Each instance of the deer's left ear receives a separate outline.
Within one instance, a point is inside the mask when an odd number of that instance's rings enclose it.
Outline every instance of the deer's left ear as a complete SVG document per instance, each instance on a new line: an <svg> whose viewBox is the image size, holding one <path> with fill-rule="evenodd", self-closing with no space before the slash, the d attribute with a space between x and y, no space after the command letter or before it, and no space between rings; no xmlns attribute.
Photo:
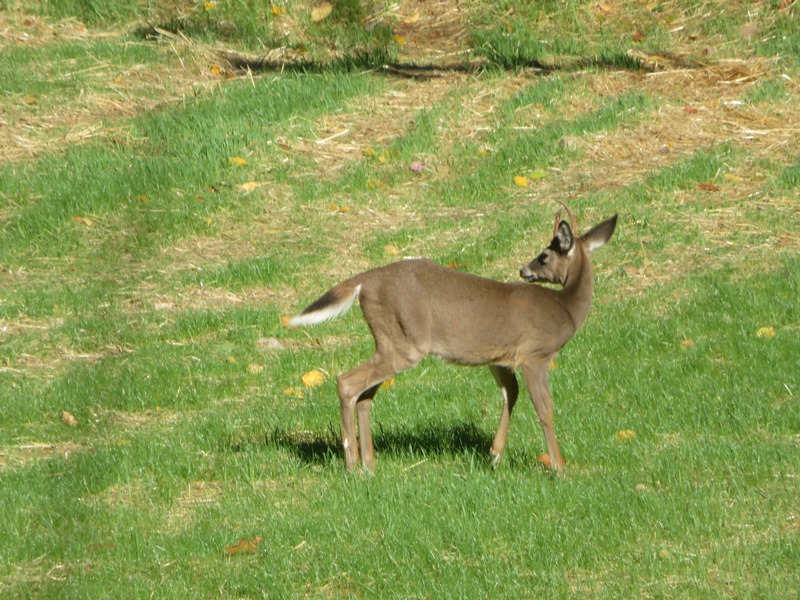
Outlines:
<svg viewBox="0 0 800 600"><path fill-rule="evenodd" d="M599 224L594 227L580 238L585 241L590 252L604 245L613 234L616 224L618 215L616 213L614 216Z"/></svg>
<svg viewBox="0 0 800 600"><path fill-rule="evenodd" d="M574 237L570 227L566 221L562 220L559 225L554 240L557 244L556 251L562 254L566 254L572 247L574 243Z"/></svg>

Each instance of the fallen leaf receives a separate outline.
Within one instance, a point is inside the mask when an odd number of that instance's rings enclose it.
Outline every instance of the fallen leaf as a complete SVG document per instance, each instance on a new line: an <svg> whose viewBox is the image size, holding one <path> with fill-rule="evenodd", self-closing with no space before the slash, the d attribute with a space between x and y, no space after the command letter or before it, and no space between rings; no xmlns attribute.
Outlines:
<svg viewBox="0 0 800 600"><path fill-rule="evenodd" d="M304 374L301 379L304 386L309 388L316 387L322 384L325 378L323 373L317 370L313 370Z"/></svg>
<svg viewBox="0 0 800 600"><path fill-rule="evenodd" d="M148 195L142 194L138 197L141 203L148 203L149 201Z"/></svg>
<svg viewBox="0 0 800 600"><path fill-rule="evenodd" d="M694 344L693 340L689 339L685 339L681 341L681 346L684 348L688 349L693 348L695 344Z"/></svg>
<svg viewBox="0 0 800 600"><path fill-rule="evenodd" d="M622 443L630 440L634 439L636 435L633 430L620 430L614 437L615 441Z"/></svg>
<svg viewBox="0 0 800 600"><path fill-rule="evenodd" d="M776 331L774 327L762 327L757 330L756 335L758 337L773 337L776 335Z"/></svg>
<svg viewBox="0 0 800 600"><path fill-rule="evenodd" d="M636 43L638 43L642 42L645 38L644 34L640 31L635 31L631 36L632 41Z"/></svg>
<svg viewBox="0 0 800 600"><path fill-rule="evenodd" d="M285 8L278 6L271 6L270 11L273 15L278 16L279 16L286 13L286 12Z"/></svg>
<svg viewBox="0 0 800 600"><path fill-rule="evenodd" d="M388 388L394 385L395 381L395 377L390 377L390 378L386 380L381 384L381 388L383 389Z"/></svg>
<svg viewBox="0 0 800 600"><path fill-rule="evenodd" d="M492 156L492 150L487 148L483 148L478 151L478 156L483 157L488 157Z"/></svg>
<svg viewBox="0 0 800 600"><path fill-rule="evenodd" d="M333 8L330 2L324 2L312 8L311 14L311 18L312 22L319 22L327 18L331 13Z"/></svg>
<svg viewBox="0 0 800 600"><path fill-rule="evenodd" d="M725 173L723 176L725 180L735 182L740 182L744 181L744 178L740 176L733 174L729 173Z"/></svg>
<svg viewBox="0 0 800 600"><path fill-rule="evenodd" d="M24 104L28 105L29 106L35 106L38 102L37 98L34 96L28 96L23 100Z"/></svg>
<svg viewBox="0 0 800 600"><path fill-rule="evenodd" d="M550 457L548 453L542 453L537 457L537 461L543 465L544 467L549 468L551 467L551 462Z"/></svg>
<svg viewBox="0 0 800 600"><path fill-rule="evenodd" d="M401 22L408 25L416 23L420 19L420 14L418 10L417 11L401 17Z"/></svg>
<svg viewBox="0 0 800 600"><path fill-rule="evenodd" d="M720 188L716 185L712 183L700 183L696 185L696 189L704 191L708 191L715 192L720 191Z"/></svg>
<svg viewBox="0 0 800 600"><path fill-rule="evenodd" d="M385 254L394 256L399 255L400 251L395 245L391 244L386 244L383 249Z"/></svg>
<svg viewBox="0 0 800 600"><path fill-rule="evenodd" d="M394 41L399 45L401 45L401 46L406 44L406 37L402 35L396 34L394 34L393 37Z"/></svg>
<svg viewBox="0 0 800 600"><path fill-rule="evenodd" d="M291 317L287 316L281 316L280 318L280 322L283 327L290 327L290 324L289 324Z"/></svg>
<svg viewBox="0 0 800 600"><path fill-rule="evenodd" d="M230 157L229 162L232 164L239 166L243 166L247 164L247 161L243 158L239 156L235 156L231 158Z"/></svg>
<svg viewBox="0 0 800 600"><path fill-rule="evenodd" d="M209 2L204 2L203 7L203 8L205 12L209 12L215 9L216 7L216 2L212 2L208 1Z"/></svg>
<svg viewBox="0 0 800 600"><path fill-rule="evenodd" d="M263 540L263 536L258 536L250 539L242 538L236 544L226 547L225 552L229 555L233 555L247 553L254 553Z"/></svg>
<svg viewBox="0 0 800 600"><path fill-rule="evenodd" d="M283 394L290 397L299 398L303 398L302 391L294 387L288 387L283 390Z"/></svg>
<svg viewBox="0 0 800 600"><path fill-rule="evenodd" d="M362 155L366 157L374 157L378 154L377 153L374 148L368 147L367 147L362 150Z"/></svg>
<svg viewBox="0 0 800 600"><path fill-rule="evenodd" d="M515 176L514 179L514 183L518 186L523 187L527 187L528 185L528 178L525 176Z"/></svg>
<svg viewBox="0 0 800 600"><path fill-rule="evenodd" d="M255 363L249 363L247 368L249 373L256 374L262 373L265 369L264 365L260 365Z"/></svg>
<svg viewBox="0 0 800 600"><path fill-rule="evenodd" d="M61 410L61 419L63 423L70 427L77 427L78 423L77 418L70 413L65 410Z"/></svg>
<svg viewBox="0 0 800 600"><path fill-rule="evenodd" d="M699 110L695 108L688 104L685 104L684 108L684 112L688 114L697 114Z"/></svg>
<svg viewBox="0 0 800 600"><path fill-rule="evenodd" d="M417 174L421 174L424 171L425 167L424 163L419 161L415 161L410 164L410 169L413 173Z"/></svg>
<svg viewBox="0 0 800 600"><path fill-rule="evenodd" d="M222 72L219 66L215 64L210 65L210 70L212 74L217 76L221 76Z"/></svg>
<svg viewBox="0 0 800 600"><path fill-rule="evenodd" d="M558 365L556 361L552 361L549 366L549 370L553 371L557 369L558 367Z"/></svg>
<svg viewBox="0 0 800 600"><path fill-rule="evenodd" d="M85 217L79 216L75 216L77 217L73 217L72 221L78 223L80 223L88 227L90 227L93 225L93 221L90 219Z"/></svg>
<svg viewBox="0 0 800 600"><path fill-rule="evenodd" d="M387 188L387 184L381 180L377 179L367 179L367 184L370 189L383 189Z"/></svg>

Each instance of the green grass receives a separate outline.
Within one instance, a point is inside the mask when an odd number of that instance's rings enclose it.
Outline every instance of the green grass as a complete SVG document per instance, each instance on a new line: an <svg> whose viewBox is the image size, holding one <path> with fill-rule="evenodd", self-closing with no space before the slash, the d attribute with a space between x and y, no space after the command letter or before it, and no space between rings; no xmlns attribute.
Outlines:
<svg viewBox="0 0 800 600"><path fill-rule="evenodd" d="M211 81L202 91L176 86L156 108L95 117L102 135L43 147L31 156L15 154L0 166L0 512L0 596L12 598L363 597L742 597L773 598L797 595L800 351L799 154L787 133L800 121L792 14L764 6L756 38L738 36L750 5L729 2L714 23L701 22L710 3L624 4L607 16L595 4L505 2L469 16L470 44L506 68L450 78L408 81L344 65ZM335 375L368 358L373 342L357 308L342 319L308 330L286 330L279 323L348 274L407 255L422 255L504 281L550 240L554 197L572 203L583 230L618 211L621 220L612 240L594 256L595 303L584 329L560 352L550 376L558 439L569 465L565 478L553 477L536 462L546 445L525 393L515 412L503 465L492 469L488 453L500 413L500 395L487 369L458 368L431 357L380 391L372 413L378 472L373 477L344 472ZM117 95L113 79L131 72L196 74L207 85L208 57L142 40L135 24L176 22L192 39L251 49L270 46L272 15L247 3L219 3L213 15L196 2L182 22L171 3L38 2L36 14L84 19L100 39L44 40L4 48L8 132L32 131L51 113L69 131L81 102ZM704 45L744 62L776 58L736 85L682 71L651 77L616 62L630 48L696 55ZM359 50L391 43L345 32L372 7L346 1L329 23L313 24L304 12L293 44ZM513 69L526 62L566 56L590 59L586 70L525 77ZM304 388L300 377L312 369L327 374L320 387ZM228 552L240 540L261 539L254 551ZM13 28L22 7L6 2ZM432 100L421 95L436 85L448 86ZM682 110L684 91L701 112ZM62 421L62 410L78 419L75 428ZM151 101L154 89L128 90Z"/></svg>

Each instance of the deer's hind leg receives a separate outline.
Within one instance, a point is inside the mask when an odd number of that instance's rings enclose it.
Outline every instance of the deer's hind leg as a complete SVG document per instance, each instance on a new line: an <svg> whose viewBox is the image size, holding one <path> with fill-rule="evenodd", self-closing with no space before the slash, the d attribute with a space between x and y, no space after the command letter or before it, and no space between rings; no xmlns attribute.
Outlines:
<svg viewBox="0 0 800 600"><path fill-rule="evenodd" d="M359 446L364 469L374 471L374 457L370 424L370 412L372 401L382 382L399 372L418 363L421 358L403 358L395 354L376 352L368 361L352 370L338 376L338 388L343 428L343 444L347 469L354 470L359 462ZM355 419L356 409L358 413L358 437L356 436Z"/></svg>
<svg viewBox="0 0 800 600"><path fill-rule="evenodd" d="M490 365L490 369L494 378L501 390L503 397L503 406L499 425L490 451L494 466L498 466L502 458L506 444L509 425L512 412L518 396L519 389L514 370L497 365Z"/></svg>

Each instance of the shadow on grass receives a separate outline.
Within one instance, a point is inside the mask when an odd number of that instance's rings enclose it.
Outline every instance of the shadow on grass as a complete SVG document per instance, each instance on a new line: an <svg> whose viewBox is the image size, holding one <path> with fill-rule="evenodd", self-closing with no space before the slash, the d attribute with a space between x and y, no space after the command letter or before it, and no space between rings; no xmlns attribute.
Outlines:
<svg viewBox="0 0 800 600"><path fill-rule="evenodd" d="M481 430L473 423L457 423L453 424L432 424L416 428L398 428L384 429L378 425L373 432L373 440L376 453L385 456L391 455L417 457L422 456L484 456L489 463L489 451L492 441L492 434ZM304 462L315 464L328 463L331 459L342 456L340 432L332 427L323 431L292 431L277 429L265 436L266 445L290 451Z"/></svg>

